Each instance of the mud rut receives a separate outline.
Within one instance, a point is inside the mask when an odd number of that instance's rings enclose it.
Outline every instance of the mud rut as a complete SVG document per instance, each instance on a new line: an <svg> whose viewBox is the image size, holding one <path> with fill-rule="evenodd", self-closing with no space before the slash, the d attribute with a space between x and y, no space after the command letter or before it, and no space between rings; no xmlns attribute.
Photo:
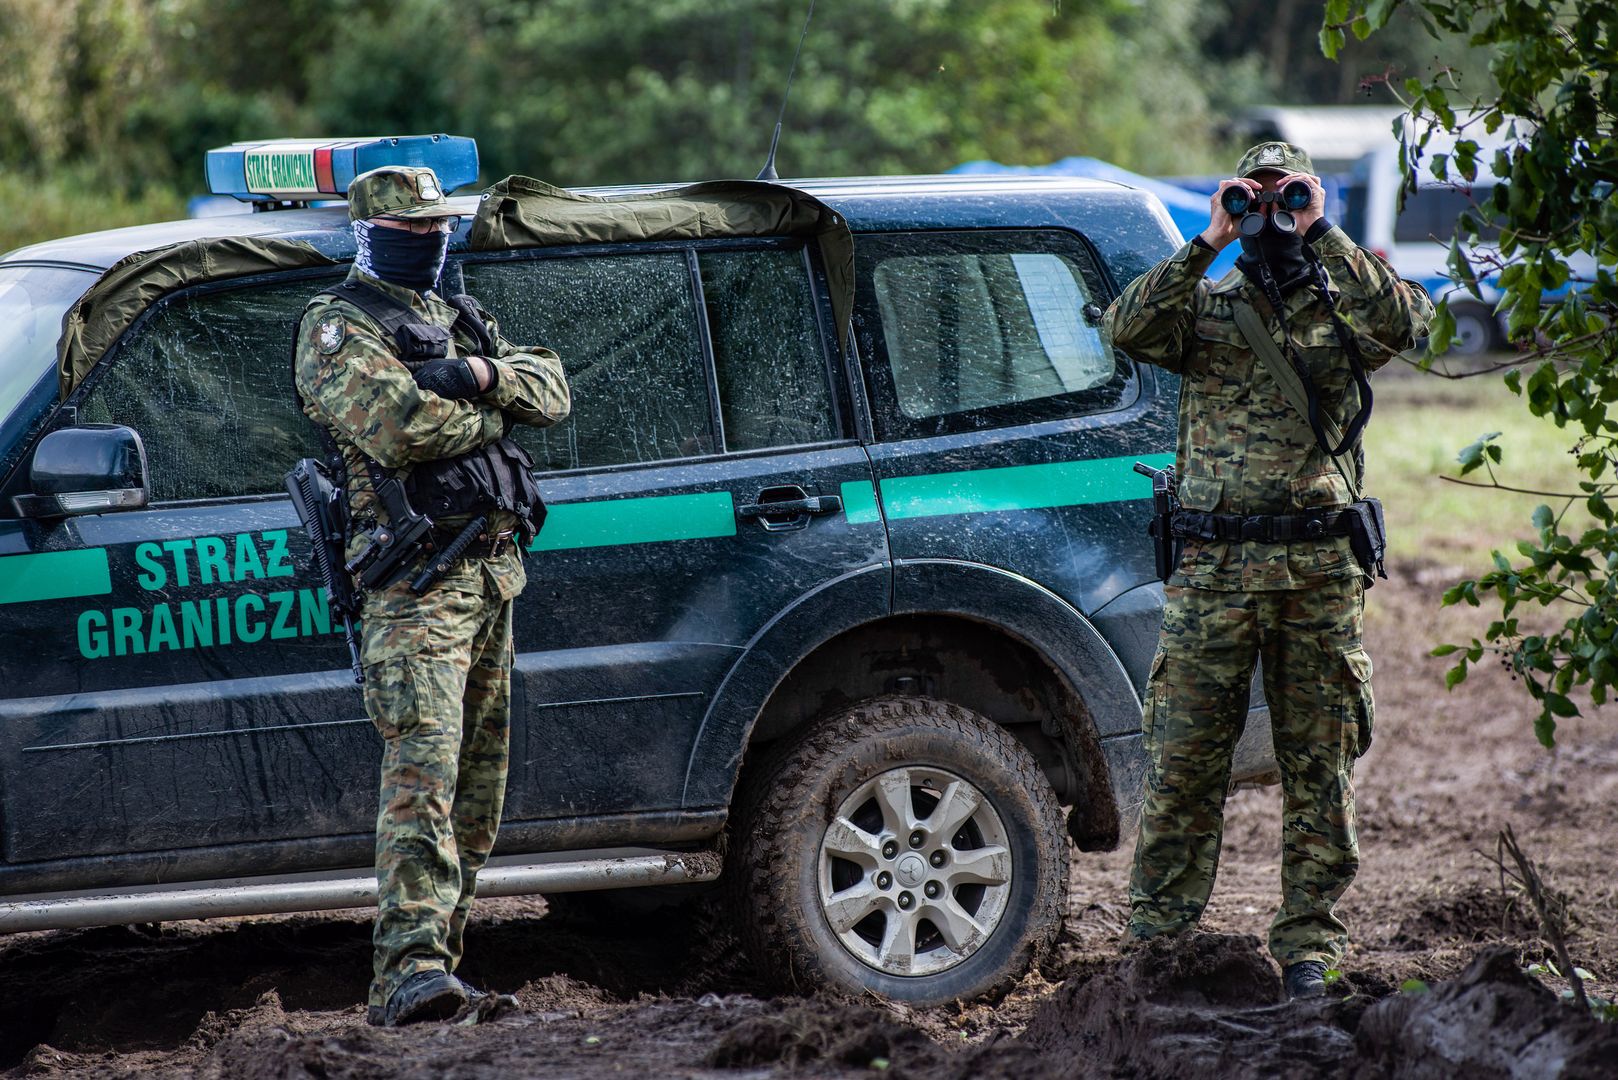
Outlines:
<svg viewBox="0 0 1618 1080"><path fill-rule="evenodd" d="M1278 977L1260 945L1277 890L1278 801L1269 789L1232 798L1219 887L1204 923L1208 933L1118 958L1128 851L1075 857L1069 912L1056 951L1002 1001L920 1012L876 1002L771 994L753 978L710 899L595 918L589 901L505 900L479 906L462 972L474 983L517 992L522 1007L474 1023L380 1032L363 1024L370 927L365 913L71 931L0 938L0 1068L8 1075L325 1077L549 1075L560 1076L868 1076L879 1059L887 1075L923 1077L1215 1076L1618 1076L1618 1028L1577 1017L1521 967L1545 956L1525 907L1501 891L1495 872L1478 853L1507 820L1579 917L1572 949L1607 997L1618 991L1618 891L1611 837L1618 835L1618 732L1604 715L1564 726L1562 751L1551 757L1532 746L1527 712L1499 673L1487 672L1447 696L1425 649L1470 628L1465 615L1432 610L1442 573L1380 584L1368 609L1368 645L1378 667L1377 741L1358 772L1363 870L1341 909L1356 935L1343 984L1352 997L1294 1005L1278 1004ZM1427 995L1397 992L1409 977L1434 984Z"/></svg>

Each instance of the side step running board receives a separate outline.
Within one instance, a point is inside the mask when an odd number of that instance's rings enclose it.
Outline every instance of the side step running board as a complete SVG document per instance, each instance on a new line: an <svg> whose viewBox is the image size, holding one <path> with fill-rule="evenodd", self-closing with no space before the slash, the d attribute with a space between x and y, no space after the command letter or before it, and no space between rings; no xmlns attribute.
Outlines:
<svg viewBox="0 0 1618 1080"><path fill-rule="evenodd" d="M279 881L145 891L122 894L78 895L0 903L0 933L158 922L187 919L291 913L376 906L377 885L374 877L336 877L328 879ZM720 856L711 852L682 853L668 852L556 861L489 865L479 873L477 895L481 898L584 891L710 881L720 876Z"/></svg>

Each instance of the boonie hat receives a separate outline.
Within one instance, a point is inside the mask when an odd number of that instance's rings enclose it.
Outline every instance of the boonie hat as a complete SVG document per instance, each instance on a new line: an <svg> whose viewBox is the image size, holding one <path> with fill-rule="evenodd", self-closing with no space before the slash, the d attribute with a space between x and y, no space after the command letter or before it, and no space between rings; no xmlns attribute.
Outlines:
<svg viewBox="0 0 1618 1080"><path fill-rule="evenodd" d="M1255 173L1273 170L1278 170L1287 173L1299 173L1314 174L1314 168L1308 153L1296 145L1284 142L1272 141L1258 144L1249 149L1242 157L1237 167L1237 176L1251 179Z"/></svg>
<svg viewBox="0 0 1618 1080"><path fill-rule="evenodd" d="M452 209L434 170L430 167L386 166L365 172L355 177L347 189L351 220L362 220L380 216L410 219L460 216L460 211Z"/></svg>

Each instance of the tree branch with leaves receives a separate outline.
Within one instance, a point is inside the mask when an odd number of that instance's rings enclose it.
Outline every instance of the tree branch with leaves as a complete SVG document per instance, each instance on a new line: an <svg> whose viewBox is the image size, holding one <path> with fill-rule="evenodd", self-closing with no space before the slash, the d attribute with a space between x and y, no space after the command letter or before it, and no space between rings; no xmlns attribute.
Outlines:
<svg viewBox="0 0 1618 1080"><path fill-rule="evenodd" d="M1534 730L1543 745L1553 746L1557 719L1580 714L1572 695L1579 688L1602 705L1618 683L1618 527L1612 507L1618 454L1618 196L1618 139L1618 0L1328 0L1320 32L1321 51L1334 58L1351 35L1363 40L1383 27L1396 9L1406 8L1436 40L1463 40L1491 49L1490 85L1482 92L1469 86L1466 73L1443 67L1428 77L1383 81L1408 110L1395 124L1406 195L1415 191L1422 168L1437 180L1470 191L1485 163L1496 180L1491 193L1461 215L1451 242L1448 274L1461 291L1480 302L1485 281L1499 290L1508 334L1520 356L1503 380L1531 414L1566 431L1580 473L1579 492L1562 495L1560 511L1543 504L1533 512L1534 539L1517 543L1515 560L1496 550L1493 568L1446 591L1444 605L1498 603L1501 616L1467 644L1441 644L1433 654L1458 658L1445 677L1451 688L1490 653L1504 660L1540 707ZM1462 475L1482 470L1489 487L1508 489L1494 474L1506 457L1496 435L1486 435L1460 453ZM1423 367L1445 351L1456 328L1448 298L1439 303ZM1525 605L1541 606L1562 623L1546 633L1527 633L1518 610ZM1564 529L1568 508L1582 503L1594 522L1574 535ZM1477 137L1480 131L1505 141L1486 162ZM1447 152L1429 152L1439 131L1449 135Z"/></svg>

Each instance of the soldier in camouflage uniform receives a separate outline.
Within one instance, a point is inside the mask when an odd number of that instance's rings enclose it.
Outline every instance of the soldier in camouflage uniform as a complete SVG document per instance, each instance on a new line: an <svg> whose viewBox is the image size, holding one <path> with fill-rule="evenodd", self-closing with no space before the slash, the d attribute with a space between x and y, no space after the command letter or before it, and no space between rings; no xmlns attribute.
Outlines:
<svg viewBox="0 0 1618 1080"><path fill-rule="evenodd" d="M484 538L420 597L409 589L410 576L364 597L361 650L366 711L384 738L376 851L379 897L369 1015L372 1023L391 1025L452 1015L476 993L454 976L478 873L495 842L507 776L513 600L526 584L521 554L511 541L512 515L494 511ZM550 425L567 417L571 402L561 363L551 350L511 346L485 316L493 355L475 356L478 345L463 328L454 332L445 357L410 370L400 359L396 340L359 306L323 293L304 310L295 345L295 378L308 415L331 432L345 459L351 518L362 529L386 521L367 473L366 456L402 479L414 465L471 452L500 439L515 424ZM429 324L450 330L459 312L432 291L457 219L431 169L392 167L364 173L348 189L359 250L348 282L360 282L407 306ZM365 543L357 528L347 554L352 557ZM452 532L463 521L437 521Z"/></svg>
<svg viewBox="0 0 1618 1080"><path fill-rule="evenodd" d="M1243 728L1255 659L1261 660L1284 796L1281 906L1268 942L1292 997L1322 993L1324 969L1341 960L1349 935L1333 909L1358 866L1351 770L1371 740L1371 664L1361 640L1364 576L1346 535L1308 535L1284 542L1188 537L1176 570L1166 584L1164 621L1144 703L1143 729L1151 761L1130 887L1129 941L1182 932L1197 923L1214 884L1233 749ZM1181 375L1177 469L1181 508L1210 515L1289 516L1288 530L1305 510L1327 520L1357 497L1357 461L1333 460L1234 321L1236 305L1251 305L1276 344L1287 336L1326 410L1345 426L1356 405L1347 350L1307 269L1307 243L1324 269L1341 318L1367 369L1380 367L1424 333L1433 309L1421 286L1400 280L1379 256L1355 245L1324 217L1324 197L1305 152L1287 143L1266 143L1250 149L1224 188L1241 183L1257 193L1302 177L1313 193L1290 238L1269 227L1258 237L1243 236L1215 193L1208 229L1129 285L1106 313L1106 326L1115 344L1133 357ZM1214 284L1203 275L1219 251L1238 238L1244 247L1236 269ZM1271 270L1282 300L1281 319L1258 281L1260 262Z"/></svg>

